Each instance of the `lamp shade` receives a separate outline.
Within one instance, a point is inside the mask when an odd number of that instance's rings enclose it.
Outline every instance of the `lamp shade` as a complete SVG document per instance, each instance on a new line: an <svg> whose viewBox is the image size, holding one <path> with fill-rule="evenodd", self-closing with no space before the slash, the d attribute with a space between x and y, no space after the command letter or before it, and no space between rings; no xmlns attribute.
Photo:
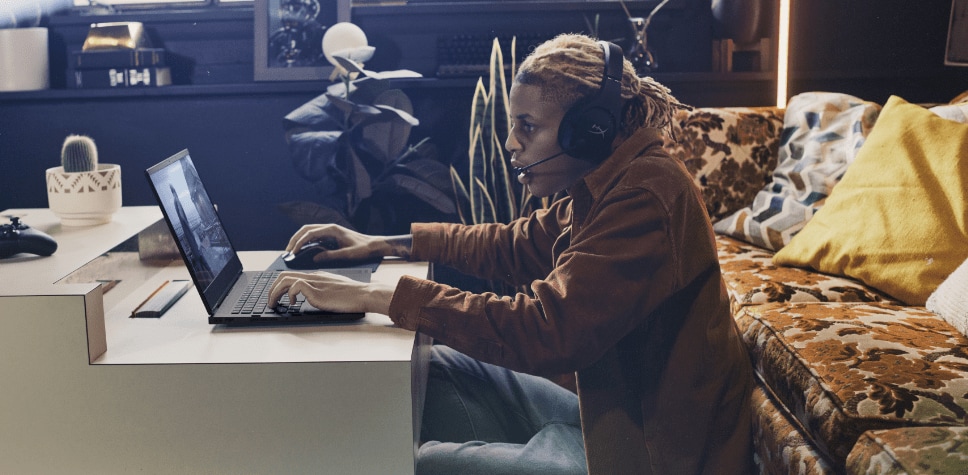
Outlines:
<svg viewBox="0 0 968 475"><path fill-rule="evenodd" d="M339 22L328 28L322 39L322 47L324 54L329 62L338 68L340 67L339 63L333 58L333 53L345 50L362 48L368 46L368 40L363 30L353 23L347 22Z"/></svg>

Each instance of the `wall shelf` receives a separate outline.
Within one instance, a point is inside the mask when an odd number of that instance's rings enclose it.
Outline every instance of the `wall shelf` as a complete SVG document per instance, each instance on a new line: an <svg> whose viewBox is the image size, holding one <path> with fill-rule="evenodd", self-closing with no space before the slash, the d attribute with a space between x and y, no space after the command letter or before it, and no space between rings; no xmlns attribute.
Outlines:
<svg viewBox="0 0 968 475"><path fill-rule="evenodd" d="M159 87L103 88L81 89L51 89L32 91L0 92L0 101L9 102L56 101L81 99L154 98L182 96L232 96L262 94L282 94L313 93L322 94L331 83L327 81L281 81L226 84L190 85L176 85ZM775 72L710 73L657 73L650 76L668 87L682 86L705 85L716 83L722 85L741 85L753 82L769 82L775 80ZM454 88L465 89L473 88L478 78L412 78L391 80L394 86L405 90Z"/></svg>

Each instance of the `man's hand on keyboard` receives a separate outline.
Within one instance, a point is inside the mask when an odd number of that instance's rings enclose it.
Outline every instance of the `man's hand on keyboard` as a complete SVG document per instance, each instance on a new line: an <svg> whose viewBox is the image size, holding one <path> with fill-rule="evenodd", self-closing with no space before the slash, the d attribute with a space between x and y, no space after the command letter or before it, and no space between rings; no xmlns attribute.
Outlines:
<svg viewBox="0 0 968 475"><path fill-rule="evenodd" d="M313 306L323 310L342 313L369 312L387 314L395 286L376 282L364 283L336 274L324 272L313 273L293 272L286 271L280 274L270 290L269 301L273 303L278 302L284 295L288 295L290 301L295 301L297 295L301 294Z"/></svg>

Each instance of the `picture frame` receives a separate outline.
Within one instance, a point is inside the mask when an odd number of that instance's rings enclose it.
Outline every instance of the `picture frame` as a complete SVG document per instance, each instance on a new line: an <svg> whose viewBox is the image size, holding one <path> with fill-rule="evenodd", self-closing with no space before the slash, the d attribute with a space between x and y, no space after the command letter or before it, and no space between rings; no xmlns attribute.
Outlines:
<svg viewBox="0 0 968 475"><path fill-rule="evenodd" d="M254 0L254 80L259 81L291 81L327 79L334 69L322 52L322 38L327 28L337 23L350 21L351 0Z"/></svg>
<svg viewBox="0 0 968 475"><path fill-rule="evenodd" d="M950 66L968 66L968 0L953 0L951 10L948 33L945 51L945 65Z"/></svg>

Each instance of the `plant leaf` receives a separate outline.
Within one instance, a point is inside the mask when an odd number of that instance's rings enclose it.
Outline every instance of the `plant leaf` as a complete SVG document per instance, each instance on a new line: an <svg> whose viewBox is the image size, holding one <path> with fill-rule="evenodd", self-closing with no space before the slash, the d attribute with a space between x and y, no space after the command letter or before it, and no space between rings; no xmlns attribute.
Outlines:
<svg viewBox="0 0 968 475"><path fill-rule="evenodd" d="M450 171L452 186L454 191L455 199L459 216L463 224L470 224L473 222L469 220L470 214L470 203L469 194L456 169L451 165ZM465 207L467 211L465 213Z"/></svg>
<svg viewBox="0 0 968 475"><path fill-rule="evenodd" d="M335 160L341 146L340 139L344 132L338 129L337 131L308 131L291 135L289 142L289 154L294 167L300 175L310 181L316 181L327 178L332 179L337 177L333 175L333 170L338 168Z"/></svg>
<svg viewBox="0 0 968 475"><path fill-rule="evenodd" d="M400 163L394 166L392 170L395 172L401 172L418 178L440 190L449 189L449 174L447 166L433 159L417 159L404 163Z"/></svg>
<svg viewBox="0 0 968 475"><path fill-rule="evenodd" d="M347 147L351 169L351 183L355 183L355 186L350 186L348 190L347 202L348 214L352 216L361 202L372 195L372 188L370 176L356 152L352 147Z"/></svg>
<svg viewBox="0 0 968 475"><path fill-rule="evenodd" d="M283 120L284 130L291 130L297 128L309 128L315 130L342 130L346 113L331 101L327 93L318 96L287 114Z"/></svg>
<svg viewBox="0 0 968 475"><path fill-rule="evenodd" d="M490 222L497 222L497 217L495 213L495 208L494 203L484 183L479 180L475 180L476 187L479 189L483 198L479 206L479 212L477 220L474 224L478 224Z"/></svg>
<svg viewBox="0 0 968 475"><path fill-rule="evenodd" d="M474 142L474 135L476 130L480 128L485 119L485 113L487 109L488 99L488 94L483 83L483 79L479 77L474 92L471 105L469 136L470 143Z"/></svg>
<svg viewBox="0 0 968 475"><path fill-rule="evenodd" d="M391 114L396 113L401 120L391 120L368 124L362 131L363 138L374 143L380 152L382 162L387 163L399 156L406 146L412 127L419 123L412 115L413 107L409 97L398 89L391 89L382 92L375 98L374 104L383 111ZM407 117L416 121L416 124L408 121ZM406 114L405 118L400 114Z"/></svg>
<svg viewBox="0 0 968 475"><path fill-rule="evenodd" d="M390 177L390 181L397 187L416 197L441 212L450 215L457 213L453 198L430 184L415 177L402 174L397 174Z"/></svg>

